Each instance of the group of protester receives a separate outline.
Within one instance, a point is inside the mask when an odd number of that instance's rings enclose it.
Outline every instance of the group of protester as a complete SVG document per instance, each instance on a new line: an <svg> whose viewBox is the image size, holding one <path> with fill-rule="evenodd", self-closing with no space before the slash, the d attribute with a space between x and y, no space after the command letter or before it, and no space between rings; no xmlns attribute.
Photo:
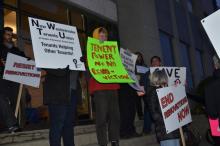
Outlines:
<svg viewBox="0 0 220 146"><path fill-rule="evenodd" d="M155 127L156 136L161 146L179 146L179 131L174 131L167 135L156 91L156 89L166 87L168 84L168 78L164 70L157 70L151 74L148 72L144 74L136 73L140 85L144 87L145 92L138 92L127 84L104 84L97 82L91 75L88 81L89 83L89 93L93 98L95 107L96 131L98 143L101 146L106 146L110 140L112 146L119 146L119 142L120 138L130 138L140 136L142 136L136 132L135 124L134 126L136 112L138 112L139 118L144 120L143 133L151 133L152 129L152 123L154 123ZM48 105L50 124L49 141L51 146L61 146L61 139L63 139L64 146L74 146L74 125L76 109L77 97L80 96L79 83L79 71L71 71L68 67L64 69L43 69L46 73L46 77L44 83L44 104ZM0 78L0 114L5 124L10 132L15 132L18 128L17 120L11 107L11 102L14 101L18 88L18 84ZM215 62L216 66L216 70L214 73L213 79L205 90L205 95L208 107L207 106L208 115L212 118L220 118L220 109L213 100L220 100L218 90L220 81L219 74L220 63L218 57ZM10 27L5 27L3 37L3 46L0 51L1 61L1 75L3 74L6 57L8 52L22 56L26 56L18 48L14 47L12 39L13 31ZM101 26L93 31L93 37L103 42L108 40L108 33L106 29ZM157 67L161 66L161 59L157 56L153 56L150 61L152 67ZM146 66L143 56L140 52L135 52L138 56L136 65ZM144 114L142 108L142 98L144 102Z"/></svg>

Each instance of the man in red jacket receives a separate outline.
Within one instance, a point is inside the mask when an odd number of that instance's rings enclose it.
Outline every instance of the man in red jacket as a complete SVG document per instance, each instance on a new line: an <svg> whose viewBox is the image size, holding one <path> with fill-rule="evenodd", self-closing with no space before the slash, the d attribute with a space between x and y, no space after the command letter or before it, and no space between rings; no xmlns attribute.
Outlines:
<svg viewBox="0 0 220 146"><path fill-rule="evenodd" d="M107 135L107 128L108 130L109 141L111 141L112 146L119 146L119 139L120 133L119 135L120 127L120 116L119 111L118 96L118 92L117 90L121 87L117 84L102 84L97 82L94 78L90 78L89 85L90 94L94 94L94 99L96 114L96 130L98 142L100 146L107 146L108 142ZM107 31L105 28L101 27L96 29L95 29L93 33L93 37L100 40L101 41L107 41Z"/></svg>

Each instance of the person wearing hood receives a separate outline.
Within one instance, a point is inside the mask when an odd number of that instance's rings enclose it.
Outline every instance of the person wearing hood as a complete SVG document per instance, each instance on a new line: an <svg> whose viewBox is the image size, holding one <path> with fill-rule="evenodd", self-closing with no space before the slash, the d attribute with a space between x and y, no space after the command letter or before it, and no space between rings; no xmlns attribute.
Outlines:
<svg viewBox="0 0 220 146"><path fill-rule="evenodd" d="M95 109L96 117L96 131L98 143L101 146L107 146L108 142L107 133L108 132L109 141L111 142L112 146L119 146L120 130L120 116L119 112L118 95L118 89L120 88L119 84L106 84L98 83L92 76L89 81L89 88L90 94L94 96ZM93 38L99 39L101 41L107 41L108 36L106 28L100 27L96 29L95 29L93 33Z"/></svg>
<svg viewBox="0 0 220 146"><path fill-rule="evenodd" d="M207 86L206 84L205 91L205 101L206 109L208 117L212 119L213 120L218 119L220 122L220 91L219 93L220 85L220 61L218 57L216 56L214 56L213 59L215 68L211 81L210 80ZM216 146L218 145L219 146L220 144L220 138L218 137L214 137L214 140L216 144Z"/></svg>

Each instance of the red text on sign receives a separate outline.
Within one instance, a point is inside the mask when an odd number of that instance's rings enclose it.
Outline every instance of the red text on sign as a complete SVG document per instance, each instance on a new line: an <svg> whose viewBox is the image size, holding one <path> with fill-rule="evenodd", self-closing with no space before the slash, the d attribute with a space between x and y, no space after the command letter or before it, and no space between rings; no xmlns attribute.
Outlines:
<svg viewBox="0 0 220 146"><path fill-rule="evenodd" d="M169 93L169 94L165 96L163 98L162 97L160 101L161 101L162 108L165 108L174 101L174 95L171 93Z"/></svg>
<svg viewBox="0 0 220 146"><path fill-rule="evenodd" d="M178 119L180 123L182 120L183 120L189 115L190 111L189 105L185 106L178 114Z"/></svg>
<svg viewBox="0 0 220 146"><path fill-rule="evenodd" d="M21 68L26 69L34 70L35 65L26 64L20 63L15 62L13 66L13 67L17 68Z"/></svg>

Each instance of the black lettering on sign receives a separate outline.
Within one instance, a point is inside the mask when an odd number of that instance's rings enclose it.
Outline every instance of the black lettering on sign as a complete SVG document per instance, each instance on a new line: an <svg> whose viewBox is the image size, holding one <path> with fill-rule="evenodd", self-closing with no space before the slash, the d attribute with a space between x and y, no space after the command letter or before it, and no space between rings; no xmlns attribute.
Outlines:
<svg viewBox="0 0 220 146"><path fill-rule="evenodd" d="M51 27L54 31L55 27L55 24L53 23L54 24L50 23L47 23L48 28L51 29Z"/></svg>
<svg viewBox="0 0 220 146"><path fill-rule="evenodd" d="M64 38L63 39L65 38L65 33L63 32L62 36L60 31L59 34L60 38Z"/></svg>
<svg viewBox="0 0 220 146"><path fill-rule="evenodd" d="M31 19L32 25L33 26L37 25L35 26L39 27L39 21L37 20Z"/></svg>
<svg viewBox="0 0 220 146"><path fill-rule="evenodd" d="M75 64L75 68L78 68L77 61L76 59L73 59L73 63Z"/></svg>
<svg viewBox="0 0 220 146"><path fill-rule="evenodd" d="M40 28L35 28L39 30L39 35L43 34L40 32L44 29Z"/></svg>
<svg viewBox="0 0 220 146"><path fill-rule="evenodd" d="M180 78L179 71L181 70L178 68L179 69L175 69L175 78Z"/></svg>
<svg viewBox="0 0 220 146"><path fill-rule="evenodd" d="M172 68L169 72L169 69L166 69L167 74L170 78L172 76L173 70Z"/></svg>

